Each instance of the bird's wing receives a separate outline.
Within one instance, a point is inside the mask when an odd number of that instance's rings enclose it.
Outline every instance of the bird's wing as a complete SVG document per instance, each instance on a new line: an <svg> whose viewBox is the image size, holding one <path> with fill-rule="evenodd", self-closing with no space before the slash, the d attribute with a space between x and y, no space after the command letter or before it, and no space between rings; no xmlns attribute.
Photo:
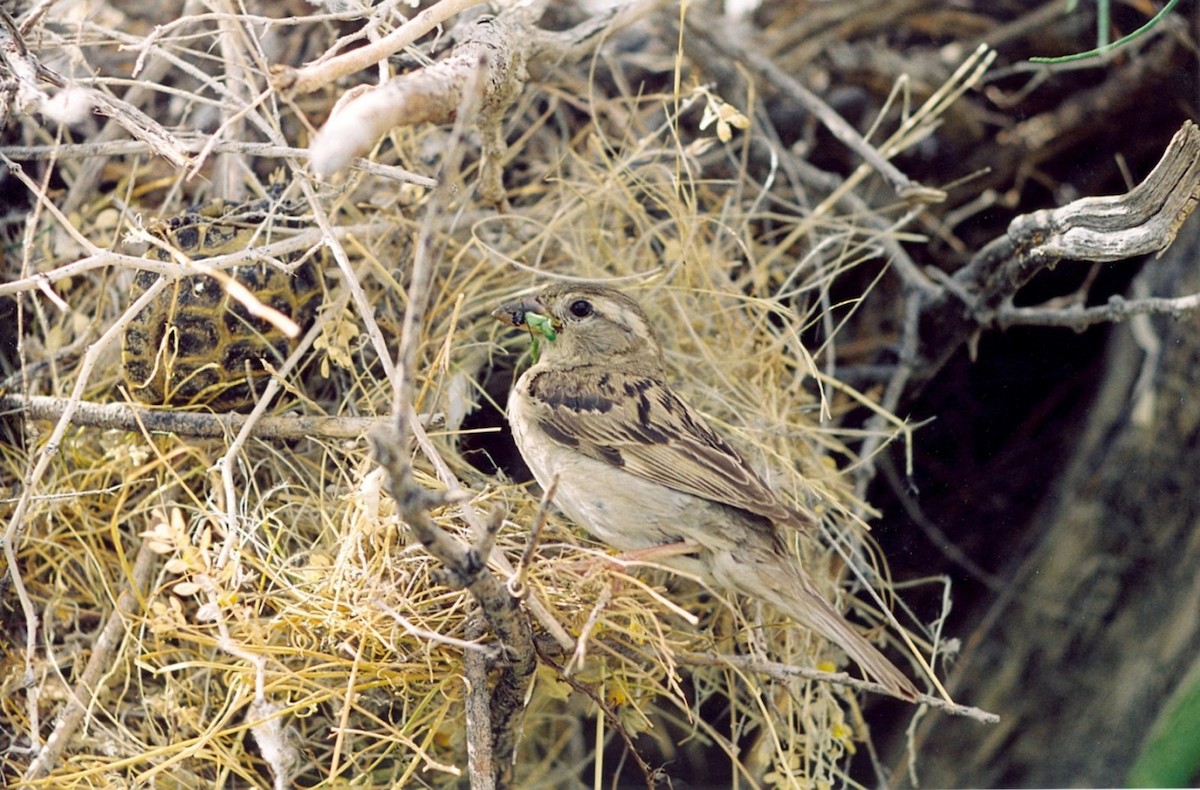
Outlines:
<svg viewBox="0 0 1200 790"><path fill-rule="evenodd" d="M778 524L806 529L813 519L784 504L747 463L704 419L666 386L654 378L621 372L601 372L590 376L569 375L550 369L530 372L527 390L535 406L537 419L543 431L557 443L667 487L754 513Z"/></svg>

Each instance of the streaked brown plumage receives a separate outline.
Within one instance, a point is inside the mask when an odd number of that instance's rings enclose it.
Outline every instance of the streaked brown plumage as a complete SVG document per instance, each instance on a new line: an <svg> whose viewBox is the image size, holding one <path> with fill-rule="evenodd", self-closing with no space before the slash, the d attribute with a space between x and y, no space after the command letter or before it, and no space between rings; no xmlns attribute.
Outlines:
<svg viewBox="0 0 1200 790"><path fill-rule="evenodd" d="M638 303L618 290L598 285L556 284L543 289L536 297L502 306L492 314L509 325L526 326L529 313L549 317L556 337L540 341L540 359L520 377L509 399L508 416L519 451L544 489L557 479L555 503L597 538L623 552L682 543L691 550L662 560L666 564L771 604L799 623L836 642L874 679L902 698L914 699L918 693L912 683L821 596L804 570L786 548L778 527L808 528L813 517L782 502L745 460L665 383L665 365L657 335Z"/></svg>

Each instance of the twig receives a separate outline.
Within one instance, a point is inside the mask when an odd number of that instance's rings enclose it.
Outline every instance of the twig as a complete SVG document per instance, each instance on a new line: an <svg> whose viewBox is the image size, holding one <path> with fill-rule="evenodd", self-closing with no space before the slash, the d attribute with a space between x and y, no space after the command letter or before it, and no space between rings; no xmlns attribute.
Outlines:
<svg viewBox="0 0 1200 790"><path fill-rule="evenodd" d="M272 69L272 84L275 89L287 93L299 94L312 92L342 77L367 68L387 58L413 43L438 26L484 0L441 0L423 11L382 39L325 61L297 69L286 66L277 66Z"/></svg>
<svg viewBox="0 0 1200 790"><path fill-rule="evenodd" d="M84 114L93 111L109 117L128 133L147 144L154 152L164 157L176 168L187 164L187 158L181 151L173 135L159 123L132 105L98 91L80 87L42 66L23 42L21 34L6 10L0 9L0 57L16 81L15 104L17 110L26 113L39 112L56 117L59 121L76 122ZM53 99L36 85L39 78L60 88L60 96L70 96L70 101L57 107Z"/></svg>
<svg viewBox="0 0 1200 790"><path fill-rule="evenodd" d="M525 548L513 574L508 581L507 588L515 598L524 598L528 592L525 580L529 568L532 563L535 550L545 527L557 485L557 476L543 494L533 524L527 537Z"/></svg>
<svg viewBox="0 0 1200 790"><path fill-rule="evenodd" d="M617 712L599 695L591 687L572 676L538 646L538 656L545 663L556 670L558 678L569 685L574 690L589 698L596 705L604 719L608 721L625 743L627 753L634 759L642 773L648 790L654 790L657 785L656 778L657 772L646 762L637 749L629 733ZM595 758L600 759L598 753Z"/></svg>
<svg viewBox="0 0 1200 790"><path fill-rule="evenodd" d="M450 177L443 177L431 201L418 236L394 377L393 425L370 435L376 460L387 471L387 489L396 503L399 515L426 549L443 567L442 575L448 587L468 589L506 655L497 668L487 705L486 726L477 715L469 731L468 762L473 786L506 785L511 778L518 735L527 692L536 666L532 629L520 611L519 600L509 594L504 583L486 568L493 542L503 522L503 513L496 511L473 546L466 546L435 524L429 510L447 504L447 496L423 489L413 478L409 446L411 438L418 437L420 428L411 421L416 365L433 276L435 254L430 245L437 210L446 203L450 190ZM471 106L460 108L448 155L443 161L443 173L455 174L461 157L463 119L473 115ZM476 670L476 681L487 685L489 673ZM464 91L466 101L478 100L477 88Z"/></svg>
<svg viewBox="0 0 1200 790"><path fill-rule="evenodd" d="M176 409L153 409L132 404L80 401L73 410L70 419L74 425L133 431L144 430L153 433L172 433L176 435L205 438L230 436L242 429L248 421L248 415L229 413L220 414ZM249 435L261 439L292 439L308 437L323 439L358 439L374 428L387 424L389 417L320 417L300 415L264 416L253 425ZM0 413L16 414L27 420L58 420L71 404L68 399L48 396L24 396L13 394L0 397ZM435 419L435 415L420 415L426 426Z"/></svg>
<svg viewBox="0 0 1200 790"><path fill-rule="evenodd" d="M776 65L774 61L756 51L736 44L725 32L725 27L693 8L686 19L689 33L707 41L735 61L749 64L753 71L761 74L777 89L802 106L820 120L834 137L856 153L890 183L901 199L915 204L943 202L946 196L943 191L924 186L911 179L890 162L835 110L822 99Z"/></svg>
<svg viewBox="0 0 1200 790"><path fill-rule="evenodd" d="M767 661L746 656L716 655L688 652L680 652L675 656L681 665L724 667L729 666L766 675L779 680L808 680L842 685L863 692L890 695L889 691L881 684L854 678L843 672L831 673L814 669ZM961 716L987 724L996 724L1001 720L998 715L978 708L956 704L937 697L923 694L918 697L917 703L941 710L951 715Z"/></svg>
<svg viewBox="0 0 1200 790"><path fill-rule="evenodd" d="M110 118L117 123L119 127L136 139L144 143L155 153L163 157L175 167L184 168L190 164L189 159L185 154L183 148L173 134L136 107L129 103L98 91L91 91L97 112Z"/></svg>
<svg viewBox="0 0 1200 790"><path fill-rule="evenodd" d="M893 369L879 403L879 408L865 424L867 434L859 450L859 465L855 472L855 491L861 502L865 500L867 487L874 477L875 469L874 455L882 448L885 440L890 441L896 434L885 434L885 427L890 415L894 415L914 373L919 345L919 325L920 311L923 300L919 290L910 286L905 286L905 317L900 345L898 350L899 358L898 363ZM906 476L911 474L911 441L906 447L907 453Z"/></svg>
<svg viewBox="0 0 1200 790"><path fill-rule="evenodd" d="M1151 297L1127 299L1119 295L1111 296L1106 304L1088 307L1077 304L1063 308L1015 307L1010 304L1003 305L995 311L992 317L993 322L1002 328L1023 325L1066 327L1080 332L1098 323L1119 323L1130 317L1142 315L1163 315L1177 319L1181 318L1200 309L1200 294L1193 294L1175 298Z"/></svg>
<svg viewBox="0 0 1200 790"><path fill-rule="evenodd" d="M420 640L460 648L467 654L476 653L480 658L495 659L498 655L499 651L488 645L480 644L477 640L483 636L483 631L473 632L469 623L467 630L469 636L466 640L447 636L430 630L418 627L398 611L381 600L376 600L374 604L394 619L407 634Z"/></svg>
<svg viewBox="0 0 1200 790"><path fill-rule="evenodd" d="M65 747L75 735L85 714L103 688L103 680L111 671L116 655L128 628L128 621L140 608L147 595L149 583L157 564L157 555L149 546L150 540L142 539L126 586L118 598L113 612L95 640L88 663L66 702L57 714L55 728L44 745L26 769L24 780L32 781L46 776L57 764Z"/></svg>
<svg viewBox="0 0 1200 790"><path fill-rule="evenodd" d="M187 93L192 102L220 107L224 113L226 106L244 108L243 113L238 117L243 117L269 141L282 147L286 143L277 127L267 120L254 104L246 105L235 92L214 75L207 72L192 61L180 55L171 48L154 46L149 48L171 67L195 79L203 86L202 93ZM141 48L148 44L144 37L84 22L81 26L84 30L96 31L113 40L134 48ZM299 169L294 162L288 165L298 173ZM206 94L211 91L211 98Z"/></svg>
<svg viewBox="0 0 1200 790"><path fill-rule="evenodd" d="M270 262L285 268L285 264L277 258L310 248L322 238L322 232L312 229L258 247L252 247L203 259L203 267L198 267L190 260L185 258L169 261L162 261L144 257L111 252L96 249L89 244L89 255L46 272L42 272L0 284L0 296L42 289L46 284L81 275L88 271L109 266L116 266L168 275L190 276L205 273L205 269L226 269L247 263ZM343 238L354 234L386 230L392 226L382 223L366 223L332 229L332 238Z"/></svg>
<svg viewBox="0 0 1200 790"><path fill-rule="evenodd" d="M147 143L140 140L115 140L111 142L93 142L72 144L7 146L0 148L11 159L21 161L38 161L50 159L69 160L99 157L112 157L149 152L155 150ZM210 138L198 139L182 137L176 139L180 151L198 153L207 149L214 153L229 153L270 158L292 158L306 161L309 157L309 150L270 143L238 141L214 141ZM397 181L432 187L437 185L434 180L393 165L382 165L363 159L353 159L351 165L370 174Z"/></svg>

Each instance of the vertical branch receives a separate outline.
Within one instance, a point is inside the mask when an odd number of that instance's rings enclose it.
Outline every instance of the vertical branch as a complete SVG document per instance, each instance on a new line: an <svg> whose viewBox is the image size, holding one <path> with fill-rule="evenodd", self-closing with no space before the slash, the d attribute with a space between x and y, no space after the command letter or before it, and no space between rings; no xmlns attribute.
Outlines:
<svg viewBox="0 0 1200 790"><path fill-rule="evenodd" d="M449 202L451 178L457 172L461 158L464 120L476 116L481 90L478 77L468 86L449 142L439 186L432 195L418 236L397 360L392 425L371 435L375 457L388 474L387 489L397 504L402 519L431 554L444 566L443 577L450 588L467 588L480 608L482 619L498 639L503 650L493 690L487 692L489 674L482 658L466 656L468 692L468 760L472 786L488 788L506 784L511 775L524 702L536 666L531 628L520 611L519 600L509 593L505 585L485 568L503 513L495 512L473 546L467 546L440 528L430 516L430 509L447 504L447 496L424 489L413 479L410 447L416 426L412 425L415 374L434 274L433 228L440 208ZM482 636L483 624L471 624L471 636ZM475 74L486 74L486 63L481 63Z"/></svg>
<svg viewBox="0 0 1200 790"><path fill-rule="evenodd" d="M471 787L477 790L492 790L496 787L498 775L492 733L491 699L488 687L488 668L486 656L477 651L467 651L464 656L466 691L465 699L468 759L468 767ZM468 621L466 633L468 639L476 640L484 636L487 627L481 616L475 615Z"/></svg>
<svg viewBox="0 0 1200 790"><path fill-rule="evenodd" d="M44 745L29 764L24 777L27 782L43 778L55 768L67 745L77 733L85 714L91 707L104 686L106 677L111 670L129 625L129 619L137 613L146 596L150 581L157 564L157 556L150 546L150 541L142 538L126 587L120 594L107 623L99 632L93 645L91 656L78 682L55 717L55 727Z"/></svg>

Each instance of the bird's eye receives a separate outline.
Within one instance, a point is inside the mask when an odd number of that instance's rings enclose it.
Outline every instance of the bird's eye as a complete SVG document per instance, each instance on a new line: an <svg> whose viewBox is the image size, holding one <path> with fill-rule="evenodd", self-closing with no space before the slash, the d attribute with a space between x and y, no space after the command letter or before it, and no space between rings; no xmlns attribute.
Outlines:
<svg viewBox="0 0 1200 790"><path fill-rule="evenodd" d="M570 304L568 308L571 314L577 318L585 318L589 316L593 313L593 307L591 303L584 299L577 299Z"/></svg>

